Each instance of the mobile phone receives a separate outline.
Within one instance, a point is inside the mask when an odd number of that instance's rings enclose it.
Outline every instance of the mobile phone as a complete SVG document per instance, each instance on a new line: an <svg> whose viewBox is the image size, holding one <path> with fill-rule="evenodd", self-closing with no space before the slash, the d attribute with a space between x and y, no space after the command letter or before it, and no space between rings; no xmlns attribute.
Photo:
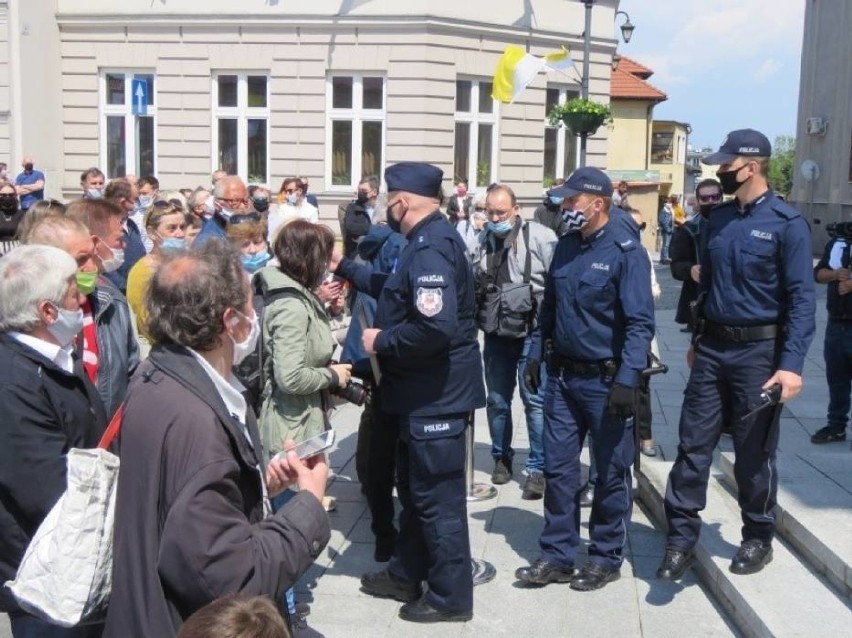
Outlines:
<svg viewBox="0 0 852 638"><path fill-rule="evenodd" d="M318 435L299 443L294 447L283 450L274 456L272 460L283 458L292 449L300 459L305 460L323 452L332 446L335 440L335 431L330 429L325 431Z"/></svg>

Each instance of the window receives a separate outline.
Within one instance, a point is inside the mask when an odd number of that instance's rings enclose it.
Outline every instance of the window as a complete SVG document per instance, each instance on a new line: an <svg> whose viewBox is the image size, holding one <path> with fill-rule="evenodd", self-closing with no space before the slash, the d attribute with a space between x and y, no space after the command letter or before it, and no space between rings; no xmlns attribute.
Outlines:
<svg viewBox="0 0 852 638"><path fill-rule="evenodd" d="M458 79L456 83L454 165L454 181L464 180L471 188L487 186L496 180L497 126L498 119L497 104L491 97L493 83L484 80Z"/></svg>
<svg viewBox="0 0 852 638"><path fill-rule="evenodd" d="M100 81L99 118L100 158L99 163L108 178L122 177L128 174L135 174L140 176L155 175L157 171L156 158L156 113L155 78L152 73L127 71L106 71L101 74ZM134 79L136 79L137 95L133 95Z"/></svg>
<svg viewBox="0 0 852 638"><path fill-rule="evenodd" d="M224 72L213 76L213 145L212 169L223 169L229 174L242 176L250 183L268 184L269 174L269 87L268 76L249 73Z"/></svg>
<svg viewBox="0 0 852 638"><path fill-rule="evenodd" d="M652 135L651 154L651 163L659 164L666 163L674 163L673 142L674 135L672 131L654 131Z"/></svg>
<svg viewBox="0 0 852 638"><path fill-rule="evenodd" d="M357 187L358 182L365 176L374 175L381 179L384 166L386 95L385 78L377 75L334 75L327 78L326 174L332 189L349 191Z"/></svg>
<svg viewBox="0 0 852 638"><path fill-rule="evenodd" d="M557 178L565 178L578 166L578 148L577 137L569 132L565 126L561 125L553 126L547 120L547 115L555 105L565 102L578 96L578 92L563 88L548 87L546 91L545 116L543 176L543 186L549 188Z"/></svg>

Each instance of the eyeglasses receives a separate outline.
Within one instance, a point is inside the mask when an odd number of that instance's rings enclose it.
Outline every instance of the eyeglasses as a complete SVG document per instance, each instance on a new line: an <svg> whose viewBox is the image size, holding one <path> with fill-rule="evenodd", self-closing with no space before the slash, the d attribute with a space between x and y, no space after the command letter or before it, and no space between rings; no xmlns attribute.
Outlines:
<svg viewBox="0 0 852 638"><path fill-rule="evenodd" d="M699 195L697 199L701 202L718 202L722 200L722 195L718 193L717 194L707 195Z"/></svg>
<svg viewBox="0 0 852 638"><path fill-rule="evenodd" d="M232 225L237 225L243 223L257 223L261 221L261 217L256 213L250 213L243 215L234 215L230 217L229 224Z"/></svg>
<svg viewBox="0 0 852 638"><path fill-rule="evenodd" d="M175 200L157 200L150 205L159 211L165 211L171 208L171 212L183 212L183 208L179 201Z"/></svg>
<svg viewBox="0 0 852 638"><path fill-rule="evenodd" d="M286 189L283 191L287 194L291 194L297 192L297 190L301 190L296 188L292 188L290 189Z"/></svg>

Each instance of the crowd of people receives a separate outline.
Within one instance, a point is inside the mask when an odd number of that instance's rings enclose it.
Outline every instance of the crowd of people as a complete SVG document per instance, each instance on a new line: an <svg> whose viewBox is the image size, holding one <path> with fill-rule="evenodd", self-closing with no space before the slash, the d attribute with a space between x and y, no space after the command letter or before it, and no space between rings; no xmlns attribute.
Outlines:
<svg viewBox="0 0 852 638"><path fill-rule="evenodd" d="M0 610L9 614L14 636L196 636L210 626L268 626L270 636L311 635L292 588L330 540L326 456L298 457L292 447L330 429L330 410L340 400L363 404L355 466L371 512L376 560L387 568L362 576L363 592L401 601L400 617L411 622L460 622L473 617L473 595L466 504L465 435L476 409L486 407L495 486L521 475L523 499L543 499L544 524L538 558L515 573L522 586L568 583L578 592L598 589L619 578L632 502L631 466L638 452L654 455L648 371L655 365L654 268L640 238L646 223L629 201L629 184L614 185L602 170L582 167L551 186L531 219L525 219L512 186L500 183L470 194L464 181L445 199L440 168L404 161L358 183L355 200L338 210L343 250L336 249L336 233L320 221L319 205L303 177L286 178L275 199L269 190L216 170L210 187L163 192L155 176L107 179L96 167L81 174L81 197L67 204L43 200L44 178L25 157L23 177L0 186L2 253L0 260L0 407L4 445L0 450L0 578L12 580L30 539L64 489L67 451L95 446L110 419L122 406L111 601L105 618L67 629L24 611L6 589L0 591ZM684 284L677 318L692 332L691 373L683 404L679 451L665 496L670 537L657 577L678 580L693 561L713 449L724 427L733 435L744 541L731 562L734 573L754 573L770 562L775 524L777 409L743 418L762 390L778 383L783 402L800 392L803 360L814 331L814 280L829 284L834 343L844 337L845 295L850 289L848 244L832 244L813 273L807 223L769 188L765 177L771 149L764 135L748 129L734 132L709 162L720 165L718 179L697 184L694 217L679 219L678 201L667 201L657 221L671 236L660 258ZM833 387L828 426L814 434L815 442L845 440L851 373ZM530 449L522 470L514 465L512 401L517 387L523 405ZM581 507L591 507L588 560L579 564ZM588 481L581 479L580 451L587 442L591 461ZM395 513L394 487L403 509Z"/></svg>

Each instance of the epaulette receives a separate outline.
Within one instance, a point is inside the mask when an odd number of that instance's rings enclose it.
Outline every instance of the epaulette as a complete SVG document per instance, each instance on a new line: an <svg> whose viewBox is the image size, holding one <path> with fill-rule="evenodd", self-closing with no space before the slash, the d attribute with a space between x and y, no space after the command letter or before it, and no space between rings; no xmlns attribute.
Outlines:
<svg viewBox="0 0 852 638"><path fill-rule="evenodd" d="M802 215L799 212L784 201L779 198L776 198L771 207L774 212L779 216L787 220L791 220Z"/></svg>
<svg viewBox="0 0 852 638"><path fill-rule="evenodd" d="M635 239L628 239L618 238L614 240L621 250L625 253L635 250L639 244Z"/></svg>

